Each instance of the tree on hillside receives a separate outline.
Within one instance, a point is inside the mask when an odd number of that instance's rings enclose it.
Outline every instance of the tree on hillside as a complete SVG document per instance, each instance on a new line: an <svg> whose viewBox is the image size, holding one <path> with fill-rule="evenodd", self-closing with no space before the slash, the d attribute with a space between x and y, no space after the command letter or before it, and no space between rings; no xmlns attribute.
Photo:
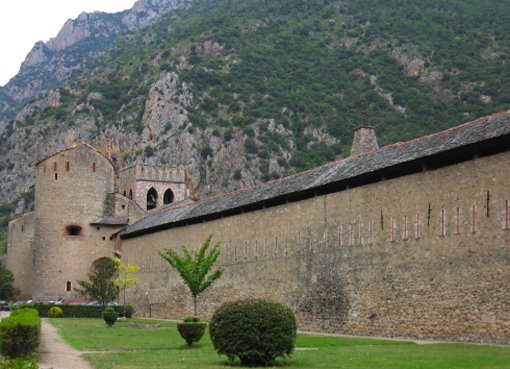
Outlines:
<svg viewBox="0 0 510 369"><path fill-rule="evenodd" d="M89 281L78 280L78 284L80 285L81 289L76 288L75 291L81 295L87 297L91 300L96 300L104 306L109 302L115 299L117 295L117 290L114 283L113 277L116 270L115 261L105 257L97 260L94 264L94 273L88 275Z"/></svg>
<svg viewBox="0 0 510 369"><path fill-rule="evenodd" d="M184 256L180 256L177 252L170 248L166 249L158 254L167 261L171 267L175 269L180 275L182 279L190 290L193 300L194 314L196 317L197 311L197 297L214 283L213 282L220 278L224 270L220 268L208 275L220 254L220 242L214 244L207 254L213 234L210 234L197 252L190 252L186 247L182 246Z"/></svg>
<svg viewBox="0 0 510 369"><path fill-rule="evenodd" d="M6 268L0 266L0 300L7 300L19 294L19 290L13 286L14 278L12 272Z"/></svg>
<svg viewBox="0 0 510 369"><path fill-rule="evenodd" d="M122 290L123 294L123 315L125 318L126 300L126 289L132 288L135 283L140 279L135 277L130 277L131 274L137 272L140 268L137 266L129 263L125 264L118 258L113 258L114 263L115 261L115 266L119 272L119 276L114 280L114 284Z"/></svg>

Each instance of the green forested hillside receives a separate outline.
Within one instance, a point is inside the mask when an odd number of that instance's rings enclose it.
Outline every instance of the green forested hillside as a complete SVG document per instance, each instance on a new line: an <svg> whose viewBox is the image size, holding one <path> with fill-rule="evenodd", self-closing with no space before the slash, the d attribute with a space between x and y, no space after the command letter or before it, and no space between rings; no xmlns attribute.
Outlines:
<svg viewBox="0 0 510 369"><path fill-rule="evenodd" d="M30 109L8 125L2 136L1 154L9 158L0 169L2 175L16 169L16 159L9 154L15 147L22 151L19 136L29 141L35 133L48 140L63 136L67 130L78 130L76 137L97 144L107 134L129 136L134 145L119 149L118 163L124 164L141 156L165 163L192 165L205 195L263 181L309 168L348 154L354 128L361 123L375 125L380 145L410 139L486 115L510 108L510 1L506 0L308 0L195 0L187 7L166 16L149 28L119 37L110 51L76 72L71 80L58 88L60 99L58 104ZM168 73L174 73L188 86L191 102L182 103L183 96L174 96L171 101L185 118L176 131L169 126L144 141L144 148L135 144L137 137L145 137L151 125L146 115L149 90ZM190 161L172 162L186 137L192 141ZM224 164L220 154L227 146L242 159L242 165ZM78 131L87 117L93 121L94 130L85 134ZM72 47L88 47L85 42Z"/></svg>
<svg viewBox="0 0 510 369"><path fill-rule="evenodd" d="M375 126L382 144L418 136L509 107L510 99L509 46L510 25L506 15L510 13L510 1L436 1L363 0L351 1L305 0L271 1L210 0L195 1L192 7L164 20L151 29L117 43L114 53L100 61L96 68L109 65L109 71L94 78L82 80L79 86L87 92L97 86L106 98L94 103L106 116L105 124L116 124L119 120L118 109L126 103L141 115L150 83L163 71L177 71L184 80L192 84L196 102L190 120L197 129L212 127L228 138L231 130L245 130L246 136L246 153L264 159L289 145L284 139L263 129L270 118L292 130L296 149L286 166L290 171L299 170L330 160L349 145L353 130L360 122L361 101L365 102L369 123ZM407 76L394 55L396 49L407 58L423 60L423 69L417 76ZM218 56L201 58L199 47L204 40L211 40L225 47ZM307 128L321 128L339 140L339 144L328 144L304 133ZM423 76L437 71L441 79L425 82ZM140 115L130 121L133 129L141 128ZM188 66L180 69L177 58L186 56ZM399 110L389 104L385 94L391 94L393 104L403 108ZM372 84L369 75L377 78Z"/></svg>

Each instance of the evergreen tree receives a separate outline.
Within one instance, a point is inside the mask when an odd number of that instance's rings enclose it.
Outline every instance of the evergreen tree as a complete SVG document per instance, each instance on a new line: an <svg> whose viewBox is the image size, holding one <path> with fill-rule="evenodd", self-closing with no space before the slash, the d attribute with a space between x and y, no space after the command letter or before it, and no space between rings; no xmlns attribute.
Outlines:
<svg viewBox="0 0 510 369"><path fill-rule="evenodd" d="M14 278L12 272L6 268L0 266L0 300L7 300L19 294L19 290L13 286Z"/></svg>
<svg viewBox="0 0 510 369"><path fill-rule="evenodd" d="M81 296L86 296L92 300L96 300L104 306L109 302L115 299L117 295L117 289L114 283L113 278L116 269L114 261L108 258L102 258L95 262L94 268L95 270L93 274L88 274L89 281L78 280L78 283L82 289L75 289Z"/></svg>

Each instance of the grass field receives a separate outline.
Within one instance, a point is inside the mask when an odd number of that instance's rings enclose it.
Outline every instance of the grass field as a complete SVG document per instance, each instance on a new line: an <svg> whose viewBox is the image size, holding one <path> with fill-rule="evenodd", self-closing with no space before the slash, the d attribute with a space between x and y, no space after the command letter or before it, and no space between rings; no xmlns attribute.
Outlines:
<svg viewBox="0 0 510 369"><path fill-rule="evenodd" d="M290 359L279 359L274 367L280 368L379 369L510 369L510 347L503 347L461 344L432 344L420 345L408 342L398 341L316 336L301 334L297 338L296 350ZM184 343L177 331L175 322L157 321L162 327L157 329L138 329L129 327L129 322L117 322L113 328L107 328L102 319L80 319L50 319L51 323L58 328L60 333L69 344L80 351L87 351L83 356L98 369L178 369L225 368L240 367L239 363L228 363L226 357L217 355L213 348L207 333L199 344L190 349Z"/></svg>

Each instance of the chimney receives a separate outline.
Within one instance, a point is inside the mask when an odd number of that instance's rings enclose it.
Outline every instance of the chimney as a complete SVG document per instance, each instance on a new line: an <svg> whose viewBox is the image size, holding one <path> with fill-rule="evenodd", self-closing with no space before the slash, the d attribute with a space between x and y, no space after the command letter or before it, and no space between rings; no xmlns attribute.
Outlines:
<svg viewBox="0 0 510 369"><path fill-rule="evenodd" d="M351 156L355 156L379 149L376 136L374 128L371 126L359 126L355 131L353 142L351 149Z"/></svg>

